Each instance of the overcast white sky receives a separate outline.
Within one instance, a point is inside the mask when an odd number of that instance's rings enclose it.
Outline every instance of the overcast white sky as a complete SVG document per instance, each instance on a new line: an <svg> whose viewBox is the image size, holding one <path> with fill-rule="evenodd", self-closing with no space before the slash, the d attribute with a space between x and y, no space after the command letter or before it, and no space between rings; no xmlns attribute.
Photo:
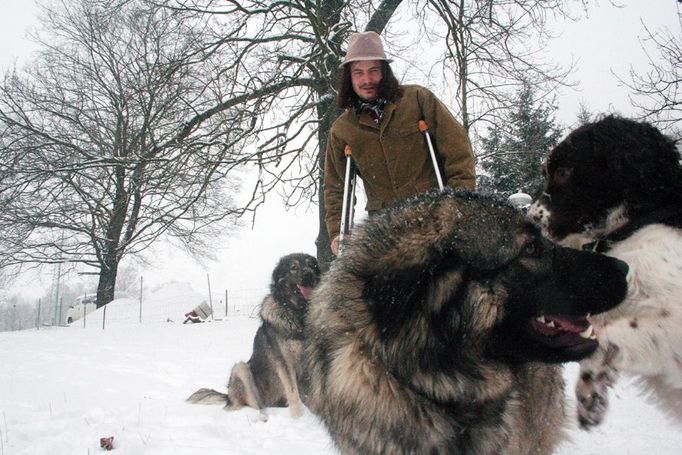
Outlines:
<svg viewBox="0 0 682 455"><path fill-rule="evenodd" d="M625 7L615 8L609 0L601 0L589 11L589 17L578 22L561 24L556 31L562 35L547 49L556 62L563 63L578 59L577 72L574 77L580 84L578 91L566 90L560 92L558 118L564 125L574 124L581 101L593 112L615 111L627 116L632 112L625 87L620 86L612 71L625 78L631 66L641 68L647 61L638 39L644 35L643 22L653 31L665 27L680 34L677 16L679 4L676 0L616 0ZM284 211L278 204L277 196L273 195L265 209L258 217L255 230L246 229L237 237L230 240L229 247L220 255L223 259L219 264L199 265L170 251L162 252L153 267L143 272L146 282L152 284L172 279L190 281L197 290L205 291L208 273L214 293L219 293L226 288L249 288L266 286L273 266L281 255L296 251L315 253L314 241L317 233L317 216L314 210L302 208L294 213ZM6 68L16 60L20 65L29 59L32 46L25 38L25 29L35 24L33 2L24 0L0 0L0 66Z"/></svg>
<svg viewBox="0 0 682 455"><path fill-rule="evenodd" d="M568 62L571 55L579 61L578 70L574 78L581 83L577 91L563 90L559 101L559 117L567 126L574 122L581 102L594 112L615 111L626 116L633 111L627 95L628 89L620 85L614 73L626 80L631 67L645 69L648 61L640 43L640 38L647 37L642 23L652 31L658 31L664 27L677 34L682 33L678 17L681 5L675 0L610 0L615 3L625 5L622 9L612 6L609 0L598 0L598 4L590 9L589 18L573 23L564 23L561 37L553 42L549 49L557 61L561 62L563 57Z"/></svg>
<svg viewBox="0 0 682 455"><path fill-rule="evenodd" d="M25 39L25 29L34 23L34 2L31 0L0 0L0 36L0 63L3 68L13 63L16 58L20 58L25 59L33 46Z"/></svg>

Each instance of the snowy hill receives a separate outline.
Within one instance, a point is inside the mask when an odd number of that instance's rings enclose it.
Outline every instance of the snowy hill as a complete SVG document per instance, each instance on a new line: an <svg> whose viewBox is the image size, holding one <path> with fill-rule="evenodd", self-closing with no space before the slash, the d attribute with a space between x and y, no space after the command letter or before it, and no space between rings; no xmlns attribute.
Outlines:
<svg viewBox="0 0 682 455"><path fill-rule="evenodd" d="M208 297L197 292L187 282L172 282L152 292L149 296L145 296L141 299L121 298L113 301L89 315L90 318L99 322L106 317L105 324L139 323L141 316L143 322L148 323L173 321L178 322L183 322L185 313L191 310L203 301L208 301Z"/></svg>
<svg viewBox="0 0 682 455"><path fill-rule="evenodd" d="M190 405L183 400L200 387L224 388L232 363L249 358L253 336L260 321L243 313L231 313L220 321L182 325L182 315L202 300L203 296L183 293L184 286L159 291L143 302L143 323L138 323L139 300L119 301L106 310L111 318L103 331L100 323L90 323L84 328L76 323L69 327L0 333L0 455L66 455L99 453L99 438L114 436L115 454L285 454L334 454L330 439L315 417L308 412L300 419L292 419L287 409L269 409L270 420L261 423L255 410L247 409L228 413L219 406ZM631 383L624 382L613 393L612 411L603 427L588 433L571 427L569 433L573 441L565 442L556 453L560 455L601 455L654 453L658 455L679 454L682 446L682 430L666 421L658 411L638 396ZM566 369L568 400L572 407L572 389L577 366L571 363ZM89 320L97 320L99 309Z"/></svg>

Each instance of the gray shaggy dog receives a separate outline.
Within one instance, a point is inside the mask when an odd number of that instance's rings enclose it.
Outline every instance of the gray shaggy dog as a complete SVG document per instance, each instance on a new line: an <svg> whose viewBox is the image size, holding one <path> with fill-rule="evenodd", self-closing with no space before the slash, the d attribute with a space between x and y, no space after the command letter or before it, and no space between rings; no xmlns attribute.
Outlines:
<svg viewBox="0 0 682 455"><path fill-rule="evenodd" d="M602 312L618 304L626 293L624 264L614 258L552 246L524 216L504 201L470 193L449 190L424 194L374 217L356 231L313 294L306 323L306 337L303 362L308 386L307 406L322 419L339 451L346 454L446 454L491 455L550 454L561 438L565 416L561 362L582 359L597 347L585 314Z"/></svg>
<svg viewBox="0 0 682 455"><path fill-rule="evenodd" d="M319 283L320 271L316 258L304 253L294 253L281 257L273 271L270 292L263 300L260 311L261 325L258 329L254 338L251 358L246 362L238 362L232 368L226 393L207 388L198 389L186 401L198 404L223 404L229 410L236 410L246 406L259 409L263 420L267 420L265 407L284 407L289 406L292 417L298 417L304 412L299 390L300 360L303 343L305 318L308 307L308 301L313 288Z"/></svg>

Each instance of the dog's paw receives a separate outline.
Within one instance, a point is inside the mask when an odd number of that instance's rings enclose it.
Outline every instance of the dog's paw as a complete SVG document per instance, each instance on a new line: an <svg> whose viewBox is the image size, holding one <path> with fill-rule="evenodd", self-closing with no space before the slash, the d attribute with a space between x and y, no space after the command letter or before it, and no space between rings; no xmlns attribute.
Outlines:
<svg viewBox="0 0 682 455"><path fill-rule="evenodd" d="M589 429L600 424L605 416L609 406L608 389L617 381L617 371L610 366L609 362L613 355L613 350L599 348L592 356L582 361L579 377L576 384L576 392L578 419L580 426L584 429Z"/></svg>
<svg viewBox="0 0 682 455"><path fill-rule="evenodd" d="M600 424L603 420L607 412L609 403L608 394L608 382L602 372L595 376L592 372L582 371L576 385L576 392L578 419L581 428L585 429L589 429Z"/></svg>
<svg viewBox="0 0 682 455"><path fill-rule="evenodd" d="M300 418L303 414L303 404L300 402L294 404L289 406L290 414L292 418Z"/></svg>

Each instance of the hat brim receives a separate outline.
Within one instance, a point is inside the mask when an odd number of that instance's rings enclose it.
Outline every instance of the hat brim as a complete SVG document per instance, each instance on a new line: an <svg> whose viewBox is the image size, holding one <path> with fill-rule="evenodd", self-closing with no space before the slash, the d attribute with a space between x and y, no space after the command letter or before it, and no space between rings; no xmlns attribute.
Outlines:
<svg viewBox="0 0 682 455"><path fill-rule="evenodd" d="M389 63L393 62L393 59L386 58L378 56L366 56L364 57L357 57L345 60L340 64L339 68L341 68L345 65L349 63L360 61L372 61L374 60L385 61Z"/></svg>

